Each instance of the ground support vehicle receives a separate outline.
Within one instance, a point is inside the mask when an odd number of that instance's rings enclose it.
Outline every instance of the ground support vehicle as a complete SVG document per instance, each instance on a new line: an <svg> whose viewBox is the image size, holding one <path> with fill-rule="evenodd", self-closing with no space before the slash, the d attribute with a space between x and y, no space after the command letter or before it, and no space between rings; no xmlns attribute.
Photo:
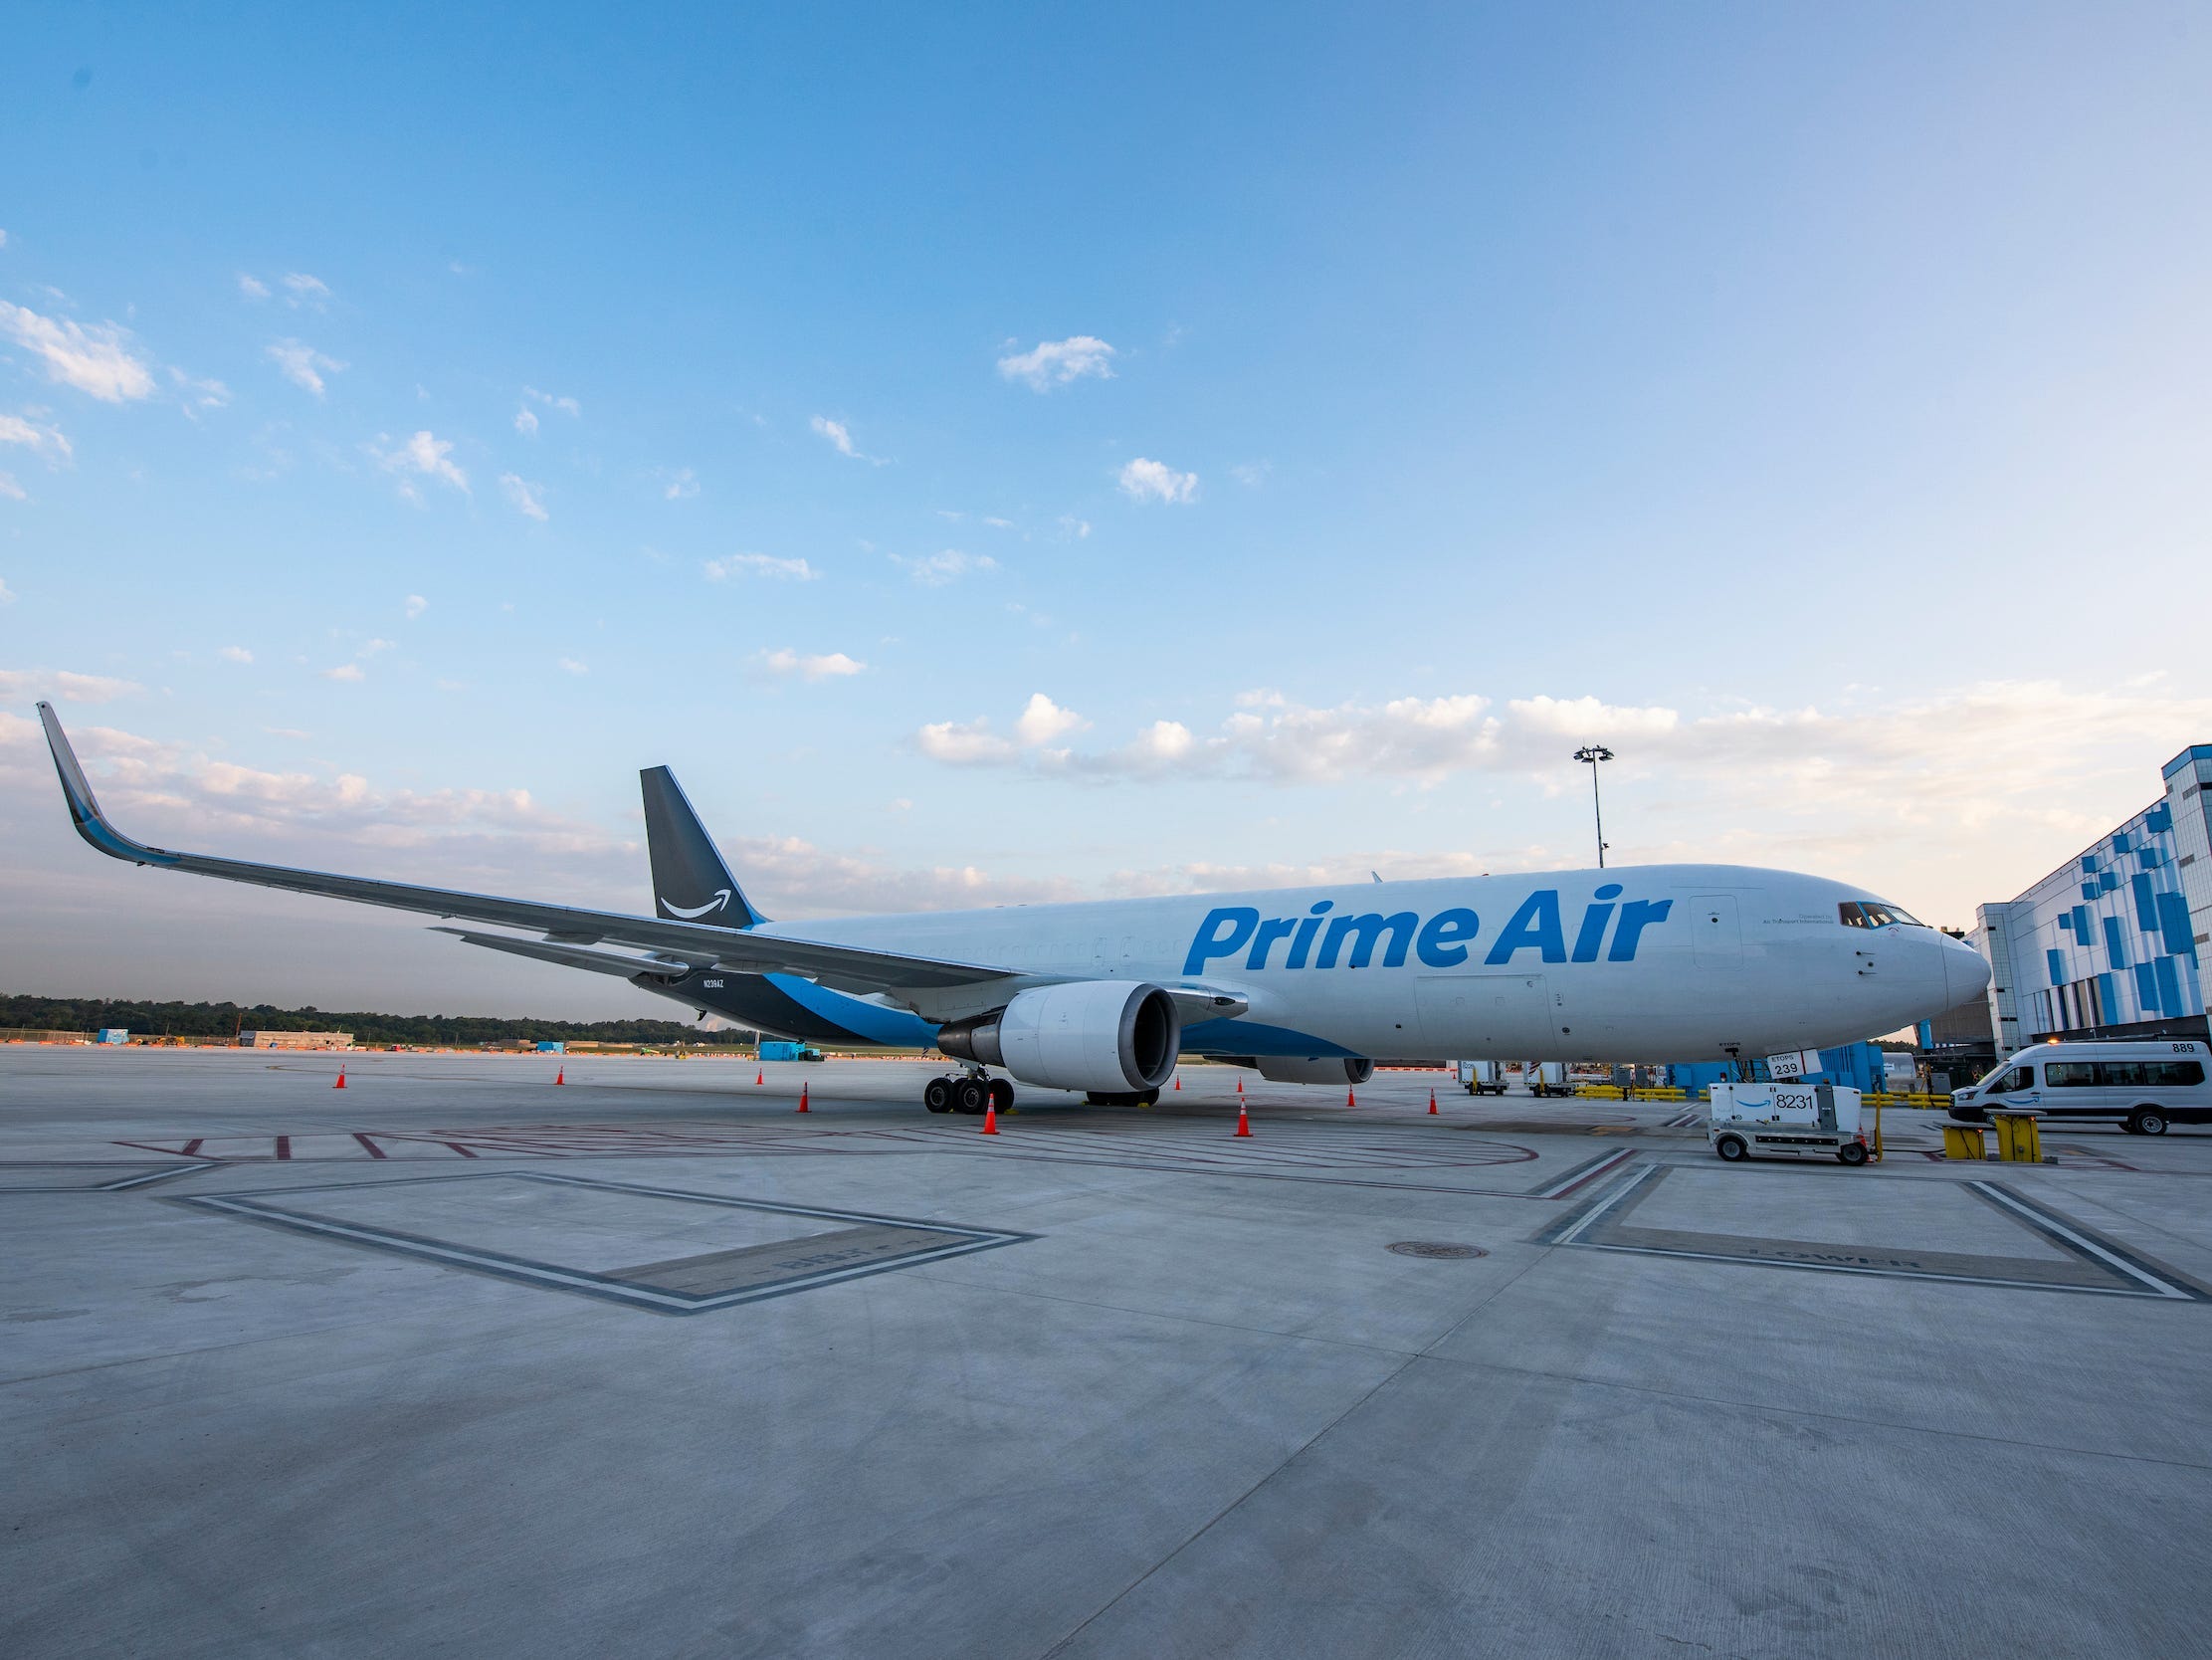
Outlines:
<svg viewBox="0 0 2212 1660"><path fill-rule="evenodd" d="M1952 1120L1976 1125L1999 1111L2034 1112L2050 1123L2113 1120L2131 1134L2163 1135L2170 1124L2212 1124L2212 1079L2207 1073L2208 1045L2196 1039L2156 1039L2148 1040L2044 1042L2019 1052L1974 1086L1953 1092L1948 1111Z"/></svg>
<svg viewBox="0 0 2212 1660"><path fill-rule="evenodd" d="M1494 1060L1462 1060L1454 1063L1456 1081L1473 1096L1491 1095L1504 1096L1507 1092L1507 1080L1504 1064Z"/></svg>
<svg viewBox="0 0 2212 1660"><path fill-rule="evenodd" d="M1867 1163L1871 1148L1862 1126L1862 1095L1858 1090L1840 1086L1787 1083L1718 1083L1711 1087L1711 1108L1708 1125L1709 1142L1723 1161L1738 1162L1754 1157L1832 1158L1849 1166Z"/></svg>

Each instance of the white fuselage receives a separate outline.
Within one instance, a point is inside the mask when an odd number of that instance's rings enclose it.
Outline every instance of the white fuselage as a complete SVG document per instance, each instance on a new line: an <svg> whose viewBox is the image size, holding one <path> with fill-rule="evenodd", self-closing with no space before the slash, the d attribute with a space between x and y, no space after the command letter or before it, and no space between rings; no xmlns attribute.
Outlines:
<svg viewBox="0 0 2212 1660"><path fill-rule="evenodd" d="M1929 1017L1980 993L1988 977L1982 958L1963 943L1922 926L1846 927L1838 907L1875 897L1836 881L1749 867L1680 865L1327 887L763 925L758 932L1008 966L1014 975L949 992L903 993L898 1000L933 1022L985 1013L1027 982L1083 976L1211 988L1250 1000L1243 1018L1187 1026L1185 1047L1214 1054L1342 1055L1391 1058L1691 1059L1767 1054L1852 1041Z"/></svg>

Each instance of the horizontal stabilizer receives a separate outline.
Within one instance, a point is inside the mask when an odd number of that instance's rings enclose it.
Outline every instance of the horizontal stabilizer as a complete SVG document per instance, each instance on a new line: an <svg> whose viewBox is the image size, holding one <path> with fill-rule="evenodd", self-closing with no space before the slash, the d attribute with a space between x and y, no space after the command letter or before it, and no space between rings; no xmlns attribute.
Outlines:
<svg viewBox="0 0 2212 1660"><path fill-rule="evenodd" d="M711 960L699 962L598 951L576 945L547 940L524 939L504 934L489 934L462 929L438 928L433 931L451 934L468 943L557 964L632 977L641 975L683 977L701 967L711 965Z"/></svg>

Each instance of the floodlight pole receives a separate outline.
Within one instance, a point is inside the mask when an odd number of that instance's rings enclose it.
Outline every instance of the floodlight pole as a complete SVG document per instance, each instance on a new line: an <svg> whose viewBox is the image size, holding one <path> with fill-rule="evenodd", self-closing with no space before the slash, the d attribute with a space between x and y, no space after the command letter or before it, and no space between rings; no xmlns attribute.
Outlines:
<svg viewBox="0 0 2212 1660"><path fill-rule="evenodd" d="M1591 766L1593 794L1593 809L1596 826L1598 867L1604 869L1607 844L1603 836L1601 803L1599 791L1599 763L1615 758L1613 751L1603 745L1586 745L1574 752L1572 759Z"/></svg>

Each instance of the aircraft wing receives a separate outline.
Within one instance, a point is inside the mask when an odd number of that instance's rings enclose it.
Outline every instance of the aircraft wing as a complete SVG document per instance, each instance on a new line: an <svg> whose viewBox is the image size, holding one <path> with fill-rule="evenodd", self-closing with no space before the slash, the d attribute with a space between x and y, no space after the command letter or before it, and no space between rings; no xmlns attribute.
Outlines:
<svg viewBox="0 0 2212 1660"><path fill-rule="evenodd" d="M784 972L806 977L841 990L894 992L962 986L1015 975L1010 967L933 958L679 921L640 917L248 862L157 848L126 836L103 814L51 705L37 706L76 828L90 845L115 859L205 876L462 921L538 932L549 944L572 947L608 943L650 951L676 973L692 967L716 966L743 973ZM658 964L638 963L638 971L663 971Z"/></svg>

